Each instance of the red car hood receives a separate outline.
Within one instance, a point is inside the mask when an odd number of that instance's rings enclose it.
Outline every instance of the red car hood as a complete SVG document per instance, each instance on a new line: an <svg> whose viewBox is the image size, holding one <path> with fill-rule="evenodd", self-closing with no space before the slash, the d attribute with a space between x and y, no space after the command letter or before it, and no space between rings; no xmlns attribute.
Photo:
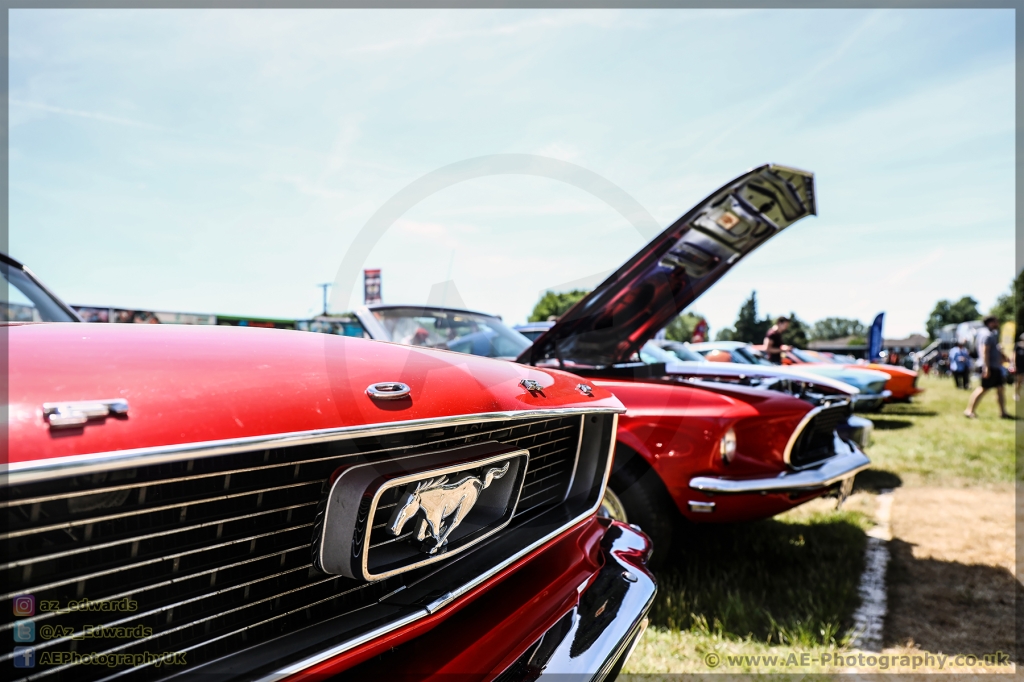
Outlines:
<svg viewBox="0 0 1024 682"><path fill-rule="evenodd" d="M720 188L675 222L566 313L517 360L532 365L573 360L576 364L598 367L627 362L634 353L748 253L797 220L816 213L813 174L772 164L753 169Z"/></svg>
<svg viewBox="0 0 1024 682"><path fill-rule="evenodd" d="M51 323L9 327L9 462L12 470L21 462L101 452L461 415L573 407L623 409L609 391L595 387L590 399L578 392L579 377L468 355L330 335L281 330L167 325L96 325ZM129 401L128 415L91 421L82 428L53 429L43 418L43 403L118 399ZM404 382L411 387L411 400L373 401L366 393L367 386L380 382ZM523 379L535 379L545 390L531 394L518 383Z"/></svg>

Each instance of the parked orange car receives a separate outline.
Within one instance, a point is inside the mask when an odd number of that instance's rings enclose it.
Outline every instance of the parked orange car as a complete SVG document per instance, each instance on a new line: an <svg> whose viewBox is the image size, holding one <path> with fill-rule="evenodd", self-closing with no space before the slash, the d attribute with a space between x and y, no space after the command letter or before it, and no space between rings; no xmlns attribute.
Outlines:
<svg viewBox="0 0 1024 682"><path fill-rule="evenodd" d="M855 368L877 370L887 374L891 377L885 384L885 390L891 391L891 396L887 400L891 402L908 402L912 396L922 393L923 389L917 387L918 372L897 365L870 363L857 363L845 362L843 356L837 357L820 352L793 348L784 354L783 364L838 364Z"/></svg>

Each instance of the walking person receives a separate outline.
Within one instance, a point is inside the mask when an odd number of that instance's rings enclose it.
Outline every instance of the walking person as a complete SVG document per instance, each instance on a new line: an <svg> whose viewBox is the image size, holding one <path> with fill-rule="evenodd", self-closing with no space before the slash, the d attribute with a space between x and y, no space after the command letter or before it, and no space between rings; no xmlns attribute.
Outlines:
<svg viewBox="0 0 1024 682"><path fill-rule="evenodd" d="M767 332L764 341L764 352L768 360L774 364L782 365L784 351L790 350L790 347L782 344L782 335L788 329L790 322L788 318L783 316L776 319L775 323Z"/></svg>
<svg viewBox="0 0 1024 682"><path fill-rule="evenodd" d="M1014 347L1014 359L1015 385L1014 400L1019 402L1021 386L1024 381L1024 332L1019 337Z"/></svg>
<svg viewBox="0 0 1024 682"><path fill-rule="evenodd" d="M995 388L1002 418L1009 419L1015 418L1006 412L1004 387L1005 381L1003 370L1004 356L999 346L998 319L994 316L989 316L983 319L984 328L979 331L976 340L982 375L981 385L971 394L967 408L964 413L967 418L977 418L975 408L983 395L990 389Z"/></svg>
<svg viewBox="0 0 1024 682"><path fill-rule="evenodd" d="M960 342L957 342L949 354L949 358L950 370L953 375L956 387L965 390L970 390L970 358L966 350Z"/></svg>

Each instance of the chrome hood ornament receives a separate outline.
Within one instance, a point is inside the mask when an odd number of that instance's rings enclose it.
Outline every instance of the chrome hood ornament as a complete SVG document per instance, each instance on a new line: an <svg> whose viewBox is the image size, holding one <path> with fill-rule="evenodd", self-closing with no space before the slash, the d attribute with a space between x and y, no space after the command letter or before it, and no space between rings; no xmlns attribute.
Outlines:
<svg viewBox="0 0 1024 682"><path fill-rule="evenodd" d="M424 551L432 555L447 544L448 537L462 522L478 500L482 491L490 486L493 481L501 478L508 472L510 463L506 461L502 467L493 467L487 470L482 479L471 475L453 484L447 484L447 476L410 484L392 513L388 525L389 532L395 536L401 535L405 524L422 511L415 538L419 541L426 541L428 532L434 542L432 547L424 547Z"/></svg>

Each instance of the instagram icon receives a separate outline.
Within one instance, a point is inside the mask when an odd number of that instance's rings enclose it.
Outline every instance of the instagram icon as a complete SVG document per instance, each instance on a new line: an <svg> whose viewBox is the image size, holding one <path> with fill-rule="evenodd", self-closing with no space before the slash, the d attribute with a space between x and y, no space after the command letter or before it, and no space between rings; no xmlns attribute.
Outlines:
<svg viewBox="0 0 1024 682"><path fill-rule="evenodd" d="M13 612L15 616L24 617L34 616L35 612L35 599L34 595L19 595L14 597L13 602Z"/></svg>

